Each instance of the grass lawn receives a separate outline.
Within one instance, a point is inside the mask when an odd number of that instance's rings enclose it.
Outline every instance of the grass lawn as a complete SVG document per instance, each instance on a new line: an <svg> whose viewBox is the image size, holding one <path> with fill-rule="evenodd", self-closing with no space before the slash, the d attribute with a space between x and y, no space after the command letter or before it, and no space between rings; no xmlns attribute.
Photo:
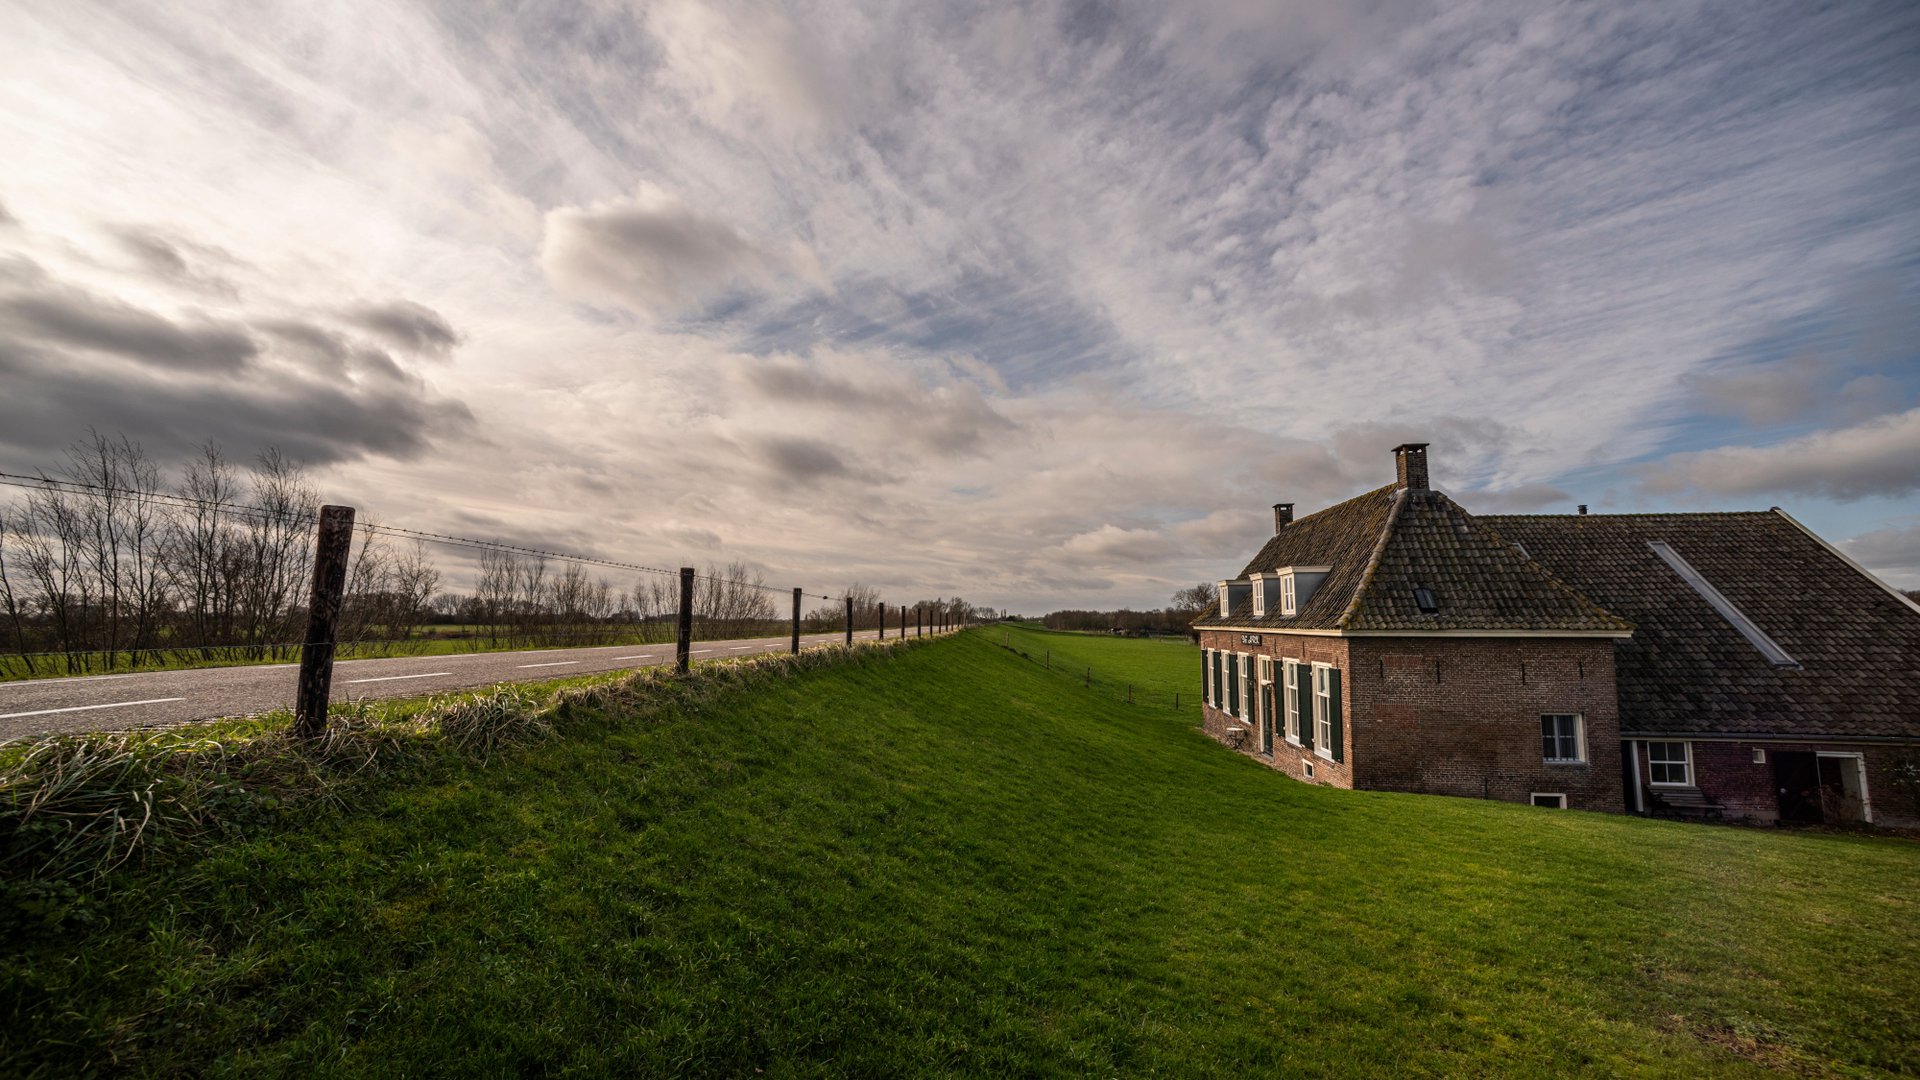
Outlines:
<svg viewBox="0 0 1920 1080"><path fill-rule="evenodd" d="M0 968L0 1075L64 1075L90 1067L143 1073L278 1074L1005 1075L1747 1074L1876 1075L1920 1071L1920 845L1899 839L1682 825L1455 799L1334 791L1290 782L1202 737L1194 709L1132 706L1019 656L996 627L716 697L643 722L579 711L556 740L479 764L449 756L345 789L351 806L295 823L273 816L203 852L123 874L81 920L7 937ZM1186 646L1013 631L1102 670L1196 693L1198 658Z"/></svg>

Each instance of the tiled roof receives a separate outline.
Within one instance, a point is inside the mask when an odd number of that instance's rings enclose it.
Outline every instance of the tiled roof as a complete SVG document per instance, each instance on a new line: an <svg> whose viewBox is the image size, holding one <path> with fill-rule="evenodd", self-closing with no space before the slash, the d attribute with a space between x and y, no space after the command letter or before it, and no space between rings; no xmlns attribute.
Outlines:
<svg viewBox="0 0 1920 1080"><path fill-rule="evenodd" d="M1437 490L1410 490L1380 558L1342 626L1351 630L1515 630L1629 632L1633 625L1559 580ZM1415 602L1415 588L1432 590L1439 612L1424 614Z"/></svg>
<svg viewBox="0 0 1920 1080"><path fill-rule="evenodd" d="M1249 598L1225 617L1201 618L1195 625L1370 631L1476 630L1628 633L1632 626L1563 583L1502 540L1441 493L1425 489L1402 489L1389 485L1289 524L1269 540L1238 577L1292 565L1327 565L1330 574L1295 616L1253 616ZM1415 602L1415 588L1432 589L1440 609L1432 615L1421 612Z"/></svg>
<svg viewBox="0 0 1920 1080"><path fill-rule="evenodd" d="M1778 512L1569 516L1489 516L1478 519L1505 540L1521 545L1532 559L1606 608L1633 621L1636 633L1616 648L1622 732L1920 737L1920 614ZM1776 667L1647 543L1664 542L1801 667Z"/></svg>

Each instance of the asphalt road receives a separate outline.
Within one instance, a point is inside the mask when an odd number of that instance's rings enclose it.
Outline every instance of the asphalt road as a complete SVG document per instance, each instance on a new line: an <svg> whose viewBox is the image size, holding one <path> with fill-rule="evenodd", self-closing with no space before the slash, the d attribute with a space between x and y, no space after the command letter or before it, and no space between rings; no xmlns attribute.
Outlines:
<svg viewBox="0 0 1920 1080"><path fill-rule="evenodd" d="M117 730L211 718L248 715L292 707L297 673L296 664L278 664L0 682L0 741L55 732ZM331 700L403 697L517 681L539 681L575 675L669 665L676 659L673 643L348 660L335 663ZM692 643L695 662L790 649L790 637ZM844 642L843 632L802 636L802 648ZM859 639L874 639L874 631L858 632Z"/></svg>

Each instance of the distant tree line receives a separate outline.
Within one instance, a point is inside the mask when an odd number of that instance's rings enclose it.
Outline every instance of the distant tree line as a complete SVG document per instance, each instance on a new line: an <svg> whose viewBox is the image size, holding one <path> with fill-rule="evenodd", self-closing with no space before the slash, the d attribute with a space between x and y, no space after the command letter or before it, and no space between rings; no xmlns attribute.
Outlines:
<svg viewBox="0 0 1920 1080"><path fill-rule="evenodd" d="M1168 607L1149 610L1120 609L1110 610L1069 609L1052 612L1042 617L1042 625L1052 630L1075 631L1187 634L1193 620L1203 614L1216 601L1217 589L1213 584L1202 583L1174 592Z"/></svg>
<svg viewBox="0 0 1920 1080"><path fill-rule="evenodd" d="M235 465L210 444L171 478L133 441L94 433L70 449L53 485L18 490L0 504L0 628L22 674L76 673L167 661L289 658L304 634L317 494L302 466L272 448L248 465ZM460 636L502 647L557 646L673 639L679 608L678 575L644 573L624 588L580 563L496 548L482 548L472 593L441 591L442 575L423 541L397 542L364 513L354 547L338 634L345 646L403 648L433 625L440 636ZM761 573L737 561L700 568L692 597L697 636L713 638L785 633L791 622L790 592L768 588ZM993 615L957 597L921 601L930 621L936 613L957 624ZM864 629L879 625L879 590L855 584L855 624ZM812 632L845 627L845 602L832 602L809 611L803 623ZM898 604L889 602L888 627L899 625Z"/></svg>

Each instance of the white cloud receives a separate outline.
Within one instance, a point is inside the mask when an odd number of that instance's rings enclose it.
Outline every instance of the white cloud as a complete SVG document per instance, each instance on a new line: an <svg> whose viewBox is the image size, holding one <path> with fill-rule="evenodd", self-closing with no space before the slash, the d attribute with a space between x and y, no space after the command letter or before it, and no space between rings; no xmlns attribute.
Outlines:
<svg viewBox="0 0 1920 1080"><path fill-rule="evenodd" d="M1730 496L1783 493L1844 501L1880 496L1905 497L1920 489L1920 408L1847 428L1824 431L1764 447L1731 446L1672 455L1642 471L1642 486L1658 494L1694 491Z"/></svg>

